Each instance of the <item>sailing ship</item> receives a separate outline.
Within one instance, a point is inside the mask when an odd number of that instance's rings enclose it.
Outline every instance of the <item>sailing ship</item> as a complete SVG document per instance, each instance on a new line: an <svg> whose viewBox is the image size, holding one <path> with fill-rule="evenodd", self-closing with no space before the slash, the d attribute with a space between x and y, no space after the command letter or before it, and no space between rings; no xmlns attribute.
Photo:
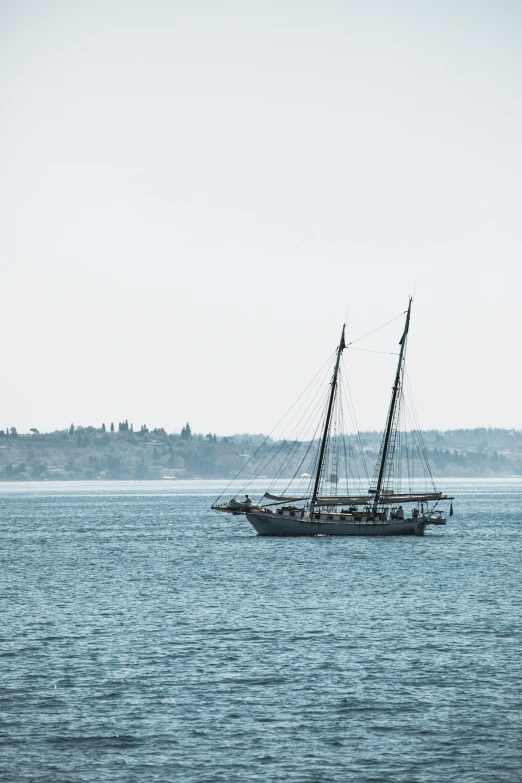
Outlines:
<svg viewBox="0 0 522 783"><path fill-rule="evenodd" d="M298 465L289 487L295 486L295 480L307 457L311 455L312 472L300 474L301 486L308 481L306 490L282 494L269 488L256 503L247 493L242 501L236 496L225 503L219 497L212 507L215 511L244 516L259 534L265 536L298 536L423 535L428 525L446 525L446 514L439 504L450 500L450 517L453 513L453 497L436 490L427 454L419 428L410 447L401 430L401 413L404 408L405 362L412 303L411 297L407 309L385 428L370 487L365 492L360 481L358 491L350 490L349 476L345 477L345 492L340 487L340 454L344 443L345 465L348 465L345 433L341 432L336 407L342 406L340 391L341 359L346 347L344 325L339 344L334 355L334 364L320 421L322 425L320 436L304 444L298 440L273 441L269 456L259 460L256 471L251 472L243 491L256 486L256 479L273 461L272 450L278 456L284 453ZM420 457L425 481L423 488L419 490L412 475L415 462L412 453L414 444ZM404 491L400 463L404 456L408 464L408 486ZM275 475L275 480L284 475L285 465L281 463ZM266 440L255 453L266 454ZM304 456L299 459L297 455L306 446ZM365 457L361 446L363 462Z"/></svg>

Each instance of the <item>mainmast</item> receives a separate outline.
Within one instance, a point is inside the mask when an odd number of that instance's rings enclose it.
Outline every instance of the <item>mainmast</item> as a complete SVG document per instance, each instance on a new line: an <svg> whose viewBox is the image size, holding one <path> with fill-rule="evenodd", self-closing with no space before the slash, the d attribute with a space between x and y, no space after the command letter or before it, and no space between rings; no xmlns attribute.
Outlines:
<svg viewBox="0 0 522 783"><path fill-rule="evenodd" d="M400 343L400 351L396 375L392 393L392 397L387 420L382 450L381 461L374 499L373 506L373 512L376 512L380 497L388 450L395 414L400 385L403 360L410 319L412 297L410 297L406 318L405 327Z"/></svg>
<svg viewBox="0 0 522 783"><path fill-rule="evenodd" d="M335 395L336 391L340 361L342 353L345 347L345 325L343 325L341 340L337 350L337 354L335 367L331 383L331 388L324 430L322 437L318 462L314 486L310 507L310 518L313 517L314 508L317 498L321 474L323 465L325 450L329 432Z"/></svg>

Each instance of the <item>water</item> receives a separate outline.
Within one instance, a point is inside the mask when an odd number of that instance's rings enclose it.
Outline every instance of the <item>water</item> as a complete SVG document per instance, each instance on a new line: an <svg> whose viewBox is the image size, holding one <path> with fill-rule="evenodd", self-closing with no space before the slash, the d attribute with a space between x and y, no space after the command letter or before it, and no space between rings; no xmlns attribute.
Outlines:
<svg viewBox="0 0 522 783"><path fill-rule="evenodd" d="M75 783L183 781L189 783L269 781L363 783L519 782L522 777L520 548L522 480L451 482L456 512L446 528L429 528L425 538L270 539L256 537L246 520L211 513L207 506L218 493L217 483L115 483L0 485L0 685L0 781Z"/></svg>

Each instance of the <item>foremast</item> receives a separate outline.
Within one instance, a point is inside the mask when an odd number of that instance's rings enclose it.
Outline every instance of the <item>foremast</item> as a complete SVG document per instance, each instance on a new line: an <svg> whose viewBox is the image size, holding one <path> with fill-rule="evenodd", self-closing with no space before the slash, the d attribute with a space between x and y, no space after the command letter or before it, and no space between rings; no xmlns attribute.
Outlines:
<svg viewBox="0 0 522 783"><path fill-rule="evenodd" d="M343 325L341 339L337 350L337 354L334 372L332 377L330 393L325 423L320 448L313 492L310 505L310 518L313 518L314 508L317 500L319 487L323 466L325 451L329 433L335 396L337 388L340 362L342 353L346 346L345 341L345 325Z"/></svg>
<svg viewBox="0 0 522 783"><path fill-rule="evenodd" d="M390 442L401 385L401 380L405 350L410 320L412 297L410 297L407 311L404 331L400 343L400 349L395 381L392 390L392 395L381 451L381 463L380 461L377 483L373 500L373 513L375 514L380 500L383 482L385 474L388 453Z"/></svg>

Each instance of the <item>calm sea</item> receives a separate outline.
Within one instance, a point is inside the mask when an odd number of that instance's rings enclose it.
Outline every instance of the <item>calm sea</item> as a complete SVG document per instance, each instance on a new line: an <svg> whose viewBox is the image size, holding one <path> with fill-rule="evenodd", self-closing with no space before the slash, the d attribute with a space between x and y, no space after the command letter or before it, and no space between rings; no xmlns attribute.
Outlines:
<svg viewBox="0 0 522 783"><path fill-rule="evenodd" d="M217 516L208 507L221 488L217 482L0 484L0 780L12 783L197 782L396 783L518 783L522 780L521 601L522 480L452 481L444 485L457 495L455 514L446 528L430 528L424 538L260 539L242 518Z"/></svg>

